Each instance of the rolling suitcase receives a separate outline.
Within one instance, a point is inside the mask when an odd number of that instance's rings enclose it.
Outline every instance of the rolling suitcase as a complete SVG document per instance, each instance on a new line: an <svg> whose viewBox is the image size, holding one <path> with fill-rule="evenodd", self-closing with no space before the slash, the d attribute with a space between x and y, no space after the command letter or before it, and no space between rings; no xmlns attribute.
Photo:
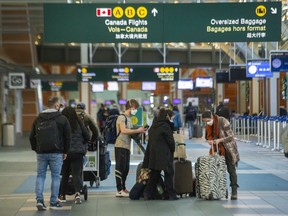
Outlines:
<svg viewBox="0 0 288 216"><path fill-rule="evenodd" d="M191 196L193 193L193 177L192 164L190 160L175 160L174 163L174 187L178 196L179 194L182 198L182 195L186 195L184 194Z"/></svg>
<svg viewBox="0 0 288 216"><path fill-rule="evenodd" d="M209 200L220 199L226 197L227 200L228 196L227 183L226 174L226 170L227 170L224 156L217 155L207 156L202 156L198 158L195 165L196 185L196 197ZM217 151L218 153L218 146Z"/></svg>
<svg viewBox="0 0 288 216"><path fill-rule="evenodd" d="M202 126L197 124L195 125L193 125L193 137L200 138L204 135L203 134Z"/></svg>

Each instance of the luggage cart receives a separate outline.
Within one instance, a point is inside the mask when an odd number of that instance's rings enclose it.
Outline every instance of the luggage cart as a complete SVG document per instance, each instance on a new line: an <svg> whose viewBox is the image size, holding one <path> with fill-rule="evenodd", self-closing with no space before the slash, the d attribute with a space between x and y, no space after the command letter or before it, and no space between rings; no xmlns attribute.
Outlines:
<svg viewBox="0 0 288 216"><path fill-rule="evenodd" d="M95 151L87 151L86 156L86 160L83 167L83 181L89 181L90 183L90 187L92 187L95 181L95 183L97 189L100 185L100 179L99 172L100 174L99 167L99 157L100 159L99 152L100 152L99 145L100 140L97 140L97 150Z"/></svg>

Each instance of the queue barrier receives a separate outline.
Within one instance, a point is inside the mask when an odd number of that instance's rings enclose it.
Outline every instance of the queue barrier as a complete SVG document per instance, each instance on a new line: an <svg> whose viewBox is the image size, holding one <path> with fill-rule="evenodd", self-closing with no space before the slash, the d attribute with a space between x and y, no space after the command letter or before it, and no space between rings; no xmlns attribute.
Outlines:
<svg viewBox="0 0 288 216"><path fill-rule="evenodd" d="M280 138L281 133L283 128L287 126L288 117L284 116L239 116L231 118L231 123L234 134L236 139L245 142L251 142L251 137L256 137L257 139L256 145L261 147L270 149L274 151L283 151L283 147Z"/></svg>

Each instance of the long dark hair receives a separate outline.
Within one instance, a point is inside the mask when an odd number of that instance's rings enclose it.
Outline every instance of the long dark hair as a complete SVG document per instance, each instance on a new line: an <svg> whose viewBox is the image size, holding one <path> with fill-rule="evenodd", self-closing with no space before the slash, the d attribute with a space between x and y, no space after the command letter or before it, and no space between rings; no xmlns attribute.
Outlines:
<svg viewBox="0 0 288 216"><path fill-rule="evenodd" d="M66 116L70 124L72 131L73 133L77 128L79 123L80 126L81 123L74 108L73 108L69 106L67 107L65 107L62 112L63 115Z"/></svg>

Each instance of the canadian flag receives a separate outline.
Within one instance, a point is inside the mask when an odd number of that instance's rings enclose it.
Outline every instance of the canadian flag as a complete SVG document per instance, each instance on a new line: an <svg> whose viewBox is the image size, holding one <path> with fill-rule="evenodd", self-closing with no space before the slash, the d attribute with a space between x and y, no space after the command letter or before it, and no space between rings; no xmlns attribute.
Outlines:
<svg viewBox="0 0 288 216"><path fill-rule="evenodd" d="M96 16L99 17L111 17L112 15L111 11L112 12L111 8L97 8L96 11Z"/></svg>

